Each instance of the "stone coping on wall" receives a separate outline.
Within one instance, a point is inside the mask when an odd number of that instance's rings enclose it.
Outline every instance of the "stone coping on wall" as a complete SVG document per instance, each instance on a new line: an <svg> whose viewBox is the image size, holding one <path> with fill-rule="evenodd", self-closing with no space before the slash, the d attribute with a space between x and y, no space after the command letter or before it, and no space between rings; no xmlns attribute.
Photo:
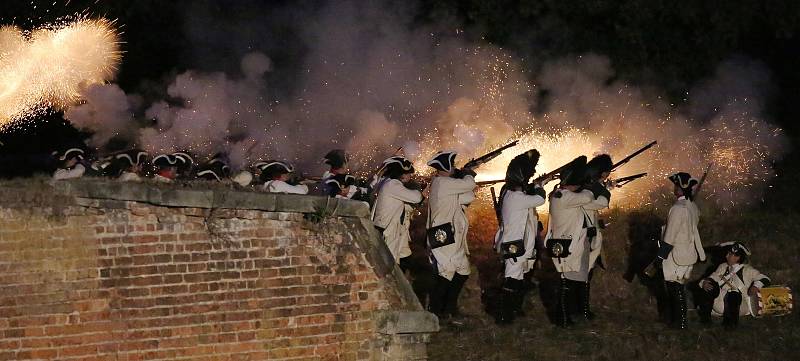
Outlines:
<svg viewBox="0 0 800 361"><path fill-rule="evenodd" d="M130 182L121 182L99 179L77 179L56 182L52 185L57 193L80 198L141 202L159 206L175 207L241 209L274 212L311 213L325 212L329 217L347 217L368 218L370 214L369 206L365 202L319 196L266 193L253 190L228 188L217 184L160 184L149 182L142 183Z"/></svg>

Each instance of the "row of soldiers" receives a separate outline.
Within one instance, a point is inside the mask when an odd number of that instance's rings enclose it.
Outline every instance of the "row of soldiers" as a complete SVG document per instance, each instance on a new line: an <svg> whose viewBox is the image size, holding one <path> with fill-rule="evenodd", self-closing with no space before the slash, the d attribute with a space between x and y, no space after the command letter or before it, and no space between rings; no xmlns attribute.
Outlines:
<svg viewBox="0 0 800 361"><path fill-rule="evenodd" d="M217 154L206 162L198 163L195 156L187 152L179 152L160 154L151 159L148 153L142 150L134 149L116 153L91 161L87 159L85 150L79 148L70 148L60 152L54 152L53 156L59 164L53 175L54 180L77 178L85 176L101 176L126 181L137 182L149 178L156 182L169 183L180 180L200 180L231 183L244 187L258 185L267 192L297 194L309 194L309 184L320 184L319 191L332 197L366 200L369 192L366 183L359 186L356 177L350 174L347 165L347 156L343 150L333 150L324 156L324 163L331 167L319 178L304 178L295 174L294 168L289 162L274 160L256 162L247 169L232 173L226 157L222 154Z"/></svg>
<svg viewBox="0 0 800 361"><path fill-rule="evenodd" d="M456 152L439 152L426 164L435 170L429 184L423 187L414 180L415 170L411 161L402 156L394 156L383 161L378 174L369 182L359 182L349 172L347 154L340 149L325 154L324 161L330 168L317 180L297 178L290 163L279 161L256 162L251 169L232 175L223 157L217 156L196 167L193 157L185 152L158 155L148 162L155 168L150 172L143 170L149 155L138 149L112 155L101 162L86 163L82 149L73 148L56 155L63 165L54 173L53 179L66 179L94 173L114 176L123 181L138 181L149 172L157 182L171 182L176 179L193 177L218 181L229 180L245 187L258 182L265 191L279 193L307 194L311 183L321 182L323 192L332 197L364 200L371 203L372 221L401 270L406 271L410 268L411 238L410 226L413 210L427 200L425 228L427 249L435 280L429 296L428 309L442 319L457 322L462 317L457 304L460 293L471 272L467 235L469 227L467 208L475 199L476 173L471 167L455 168ZM601 262L603 224L598 213L609 206L613 184L608 179L614 166L609 155L603 154L588 160L582 155L555 172L532 180L541 154L533 149L514 157L508 166L496 207L500 227L495 237L495 248L504 265L501 304L496 316L497 323L508 324L521 314L524 297L524 281L538 262L547 262L559 273L559 281L553 319L558 326L569 327L575 315L592 321L590 282L594 270ZM661 237L659 257L652 265L661 285L656 293L661 320L676 328L687 328L685 286L694 264L706 259L697 227L699 218L692 194L699 182L687 173L681 172L669 176L676 200L670 211ZM748 293L769 284L769 278L743 263L750 251L738 243L730 247L731 255L727 260L732 268L714 273L695 287L700 292L696 298L703 321L707 321L712 309L725 317L725 325L735 325L742 303L741 291ZM548 197L550 201L546 234L538 239L542 227L536 209L544 204ZM542 186L553 180L559 180L558 186L548 196Z"/></svg>
<svg viewBox="0 0 800 361"><path fill-rule="evenodd" d="M500 226L495 237L495 247L504 264L501 304L496 316L497 323L508 324L521 314L524 297L524 281L537 262L549 262L560 276L553 319L558 326L569 327L576 315L589 321L595 318L590 305L592 272L601 262L603 223L598 213L608 207L615 184L608 178L614 167L610 155L602 154L589 160L583 155L553 173L532 180L540 154L534 149L515 157L509 164L496 207ZM439 152L426 164L436 170L428 188L422 191L403 186L414 171L411 162L401 157L386 159L388 177L376 188L377 200L373 207L373 220L402 270L406 269L410 254L408 224L411 207L422 203L426 195L428 203L426 225L428 251L436 276L428 308L442 320L458 322L461 317L457 304L459 294L470 274L467 240L468 227L467 206L475 200L475 169L455 167L456 152ZM662 231L658 256L651 262L662 291L656 293L660 320L674 328L687 329L687 305L685 291L695 263L706 260L698 229L698 209L692 198L699 182L688 173L678 172L668 177L676 198ZM712 312L722 316L726 327L736 327L739 316L753 311L743 303L743 298L770 284L770 279L746 263L749 250L739 242L721 245L726 249L725 261L705 277L688 288L694 291L701 322L709 323ZM550 200L546 234L537 241L541 226L535 209ZM555 179L561 182L548 196L542 186Z"/></svg>

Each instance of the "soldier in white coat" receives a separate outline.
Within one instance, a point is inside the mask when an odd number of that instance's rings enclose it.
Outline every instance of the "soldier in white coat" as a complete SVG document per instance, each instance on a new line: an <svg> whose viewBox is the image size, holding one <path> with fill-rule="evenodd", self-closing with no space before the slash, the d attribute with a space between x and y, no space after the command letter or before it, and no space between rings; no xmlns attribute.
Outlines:
<svg viewBox="0 0 800 361"><path fill-rule="evenodd" d="M411 254L410 242L411 238L409 230L411 213L414 205L420 204L423 200L422 192L418 189L411 189L405 184L410 181L414 168L412 162L402 157L394 157L387 160L383 174L385 178L376 186L376 200L372 208L372 220L374 225L382 234L384 241L395 260L404 272L409 268L409 258Z"/></svg>
<svg viewBox="0 0 800 361"><path fill-rule="evenodd" d="M276 161L268 161L262 167L261 173L262 179L266 181L263 186L264 190L271 193L304 194L308 194L308 186L305 184L299 184L295 185L289 184L294 169L292 165L286 162Z"/></svg>
<svg viewBox="0 0 800 361"><path fill-rule="evenodd" d="M673 194L678 198L669 211L667 223L662 233L662 246L659 252L659 256L662 260L661 265L670 307L670 326L674 328L683 329L687 328L685 285L691 274L694 264L700 261L705 261L706 257L701 241L698 229L699 216L697 207L693 201L693 189L699 182L683 171L670 176L669 180L674 184Z"/></svg>
<svg viewBox="0 0 800 361"><path fill-rule="evenodd" d="M135 149L114 155L114 162L117 168L122 170L117 179L124 182L140 182L142 179L141 175L142 171L142 167L147 158L148 154L141 150Z"/></svg>
<svg viewBox="0 0 800 361"><path fill-rule="evenodd" d="M562 327L567 327L573 323L570 317L570 305L577 304L579 294L577 290L588 282L590 252L589 235L591 225L584 207L595 201L595 196L591 191L582 189L586 182L586 156L581 156L572 161L570 165L560 174L561 182L558 188L551 193L549 211L550 215L548 230L545 243L548 252L552 258L555 268L560 274L560 284L555 316L556 324Z"/></svg>
<svg viewBox="0 0 800 361"><path fill-rule="evenodd" d="M524 275L531 270L535 260L536 238L538 231L538 215L535 208L544 204L546 193L540 184L528 184L529 180L534 174L540 155L537 150L533 149L512 159L507 168L505 183L500 192L498 204L500 211L500 224L495 239L495 247L503 259L504 265L504 280L502 288L500 309L496 317L496 323L505 324L511 323L516 316L522 313L522 306L524 302Z"/></svg>
<svg viewBox="0 0 800 361"><path fill-rule="evenodd" d="M157 170L156 174L153 176L153 180L160 183L172 183L178 175L178 168L181 162L180 158L172 154L162 154L155 157L152 161Z"/></svg>
<svg viewBox="0 0 800 361"><path fill-rule="evenodd" d="M459 316L457 304L459 294L470 273L467 242L468 222L466 208L475 198L474 191L476 187L475 172L470 169L457 170L454 165L456 152L440 152L426 164L437 170L430 186L427 230L432 263L438 274L435 284L430 296L429 310L441 318ZM464 175L460 178L452 177L458 172Z"/></svg>
<svg viewBox="0 0 800 361"><path fill-rule="evenodd" d="M54 181L78 178L82 177L86 171L86 167L81 162L84 158L84 151L79 148L72 148L60 153L56 151L52 153L60 163L59 168L54 173L52 179Z"/></svg>
<svg viewBox="0 0 800 361"><path fill-rule="evenodd" d="M585 188L590 190L594 195L594 200L590 203L583 206L584 211L588 217L587 221L589 228L595 230L587 232L589 237L589 275L586 283L575 283L576 288L577 310L582 316L588 320L594 319L594 314L591 310L590 295L590 285L594 269L599 265L603 265L601 257L603 240L601 231L603 227L599 217L599 211L609 207L610 199L611 195L606 186L606 181L610 174L613 164L610 156L606 154L600 154L586 163L588 183Z"/></svg>
<svg viewBox="0 0 800 361"><path fill-rule="evenodd" d="M727 328L735 328L738 324L739 316L752 315L753 310L749 297L756 294L761 287L769 286L771 282L769 278L747 263L749 257L751 253L744 244L737 242L730 242L719 245L729 248L726 257L726 262L720 264L716 270L708 277L699 282L701 292L695 294L701 323L711 323L710 315L723 316L723 325Z"/></svg>

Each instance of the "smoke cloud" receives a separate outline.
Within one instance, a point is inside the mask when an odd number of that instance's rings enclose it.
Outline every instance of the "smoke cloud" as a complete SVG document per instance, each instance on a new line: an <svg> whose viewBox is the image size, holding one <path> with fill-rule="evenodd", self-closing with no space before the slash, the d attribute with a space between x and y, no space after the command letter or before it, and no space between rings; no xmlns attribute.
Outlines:
<svg viewBox="0 0 800 361"><path fill-rule="evenodd" d="M769 74L762 65L740 58L720 64L717 72L691 89L684 104L669 104L657 90L617 80L610 59L591 53L562 59L537 59L543 66L533 74L525 69L523 61L507 51L489 44L467 41L458 27L451 24L420 25L414 21L414 5L383 2L335 1L315 10L292 5L266 18L218 19L201 5L188 10L185 30L202 45L196 48L200 70L184 71L166 85L166 99L148 99L145 107L133 110L155 124L135 131L136 144L153 152L189 150L206 156L226 151L237 168L260 158L286 159L308 172L322 172L321 157L332 148L346 148L353 156L353 170L367 172L401 145L422 171L428 156L441 149L457 150L461 162L517 137L522 143L479 171L484 179L503 176L508 159L534 146L543 153L538 169L546 172L581 154L609 153L616 159L656 139L660 145L624 167L618 176L647 171L649 176L621 190L628 204L642 204L665 183L664 177L676 171L689 171L698 178L708 162L714 164L707 188L721 204L748 203L772 175L771 165L788 147L783 134L763 118L763 106L769 93ZM97 104L122 100L118 94L114 97L86 96L86 105L118 116L123 120L75 120L97 132L95 144L122 130L130 119L123 106ZM218 54L207 50L219 47L230 51ZM208 72L217 65L228 72ZM247 13L266 13L256 6Z"/></svg>

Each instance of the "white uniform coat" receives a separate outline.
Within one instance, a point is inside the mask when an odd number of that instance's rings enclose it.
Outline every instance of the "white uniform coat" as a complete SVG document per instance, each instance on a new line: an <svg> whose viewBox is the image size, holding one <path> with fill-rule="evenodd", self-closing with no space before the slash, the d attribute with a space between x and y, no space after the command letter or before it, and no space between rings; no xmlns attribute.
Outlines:
<svg viewBox="0 0 800 361"><path fill-rule="evenodd" d="M740 315L752 315L749 299L748 291L751 286L755 286L759 289L764 286L761 280L769 278L756 269L747 264L735 264L729 271L727 263L722 263L718 267L709 277L715 281L720 287L720 294L714 301L712 310L715 315L722 315L724 310L724 298L727 293L732 291L741 293L742 297L742 301L739 312ZM700 280L699 284L701 288L705 280ZM738 273L741 269L742 277L740 278Z"/></svg>
<svg viewBox="0 0 800 361"><path fill-rule="evenodd" d="M416 204L421 202L423 198L421 191L406 188L401 181L394 179L389 179L381 184L376 201L373 207L373 221L374 225L383 229L383 237L385 242L396 262L400 259L411 255L411 250L409 244L411 240L409 231L410 219L410 214L406 214L408 208L412 208L407 204Z"/></svg>
<svg viewBox="0 0 800 361"><path fill-rule="evenodd" d="M439 275L449 280L453 279L455 272L464 275L470 275L470 266L467 256L469 252L467 243L468 221L465 211L466 206L470 204L475 198L474 191L476 184L472 176L468 175L461 179L437 176L432 179L429 198L429 218L428 228L452 222L454 229L455 243L432 250L432 255L436 263Z"/></svg>
<svg viewBox="0 0 800 361"><path fill-rule="evenodd" d="M62 168L56 170L53 175L53 181L78 178L82 177L87 169L81 164L77 164L70 169Z"/></svg>
<svg viewBox="0 0 800 361"><path fill-rule="evenodd" d="M510 258L505 260L505 267L504 276L519 280L523 279L525 273L529 271L532 264L531 260L536 246L536 241L538 218L535 208L545 203L545 199L538 195L529 195L521 191L509 191L504 192L501 214L502 223L495 237L495 247L500 253L502 243L523 239L526 254L516 260Z"/></svg>
<svg viewBox="0 0 800 361"><path fill-rule="evenodd" d="M665 281L684 283L690 276L693 265L698 261L705 261L706 258L697 227L699 222L698 209L695 204L681 196L670 209L666 225L662 234L662 241L673 246L673 248L668 256L662 263Z"/></svg>
<svg viewBox="0 0 800 361"><path fill-rule="evenodd" d="M583 206L583 208L588 217L590 225L596 227L596 235L592 240L590 244L589 265L590 271L596 265L596 261L600 257L602 250L602 246L603 240L601 230L598 225L599 211L609 207L609 200L604 196L599 196L590 203Z"/></svg>
<svg viewBox="0 0 800 361"><path fill-rule="evenodd" d="M308 194L308 187L302 184L298 185L291 185L283 181L279 180L272 180L264 183L263 189L271 193L277 193L300 194Z"/></svg>
<svg viewBox="0 0 800 361"><path fill-rule="evenodd" d="M138 174L130 172L123 172L118 178L119 181L128 181L139 182L142 180L140 176Z"/></svg>
<svg viewBox="0 0 800 361"><path fill-rule="evenodd" d="M562 273L564 277L572 280L586 282L588 278L589 263L589 246L587 240L587 229L583 227L587 217L583 207L591 203L595 200L593 193L587 189L576 193L562 188L560 197L550 196L550 212L548 232L545 239L572 239L569 249L570 255L563 258L552 258L557 271Z"/></svg>

